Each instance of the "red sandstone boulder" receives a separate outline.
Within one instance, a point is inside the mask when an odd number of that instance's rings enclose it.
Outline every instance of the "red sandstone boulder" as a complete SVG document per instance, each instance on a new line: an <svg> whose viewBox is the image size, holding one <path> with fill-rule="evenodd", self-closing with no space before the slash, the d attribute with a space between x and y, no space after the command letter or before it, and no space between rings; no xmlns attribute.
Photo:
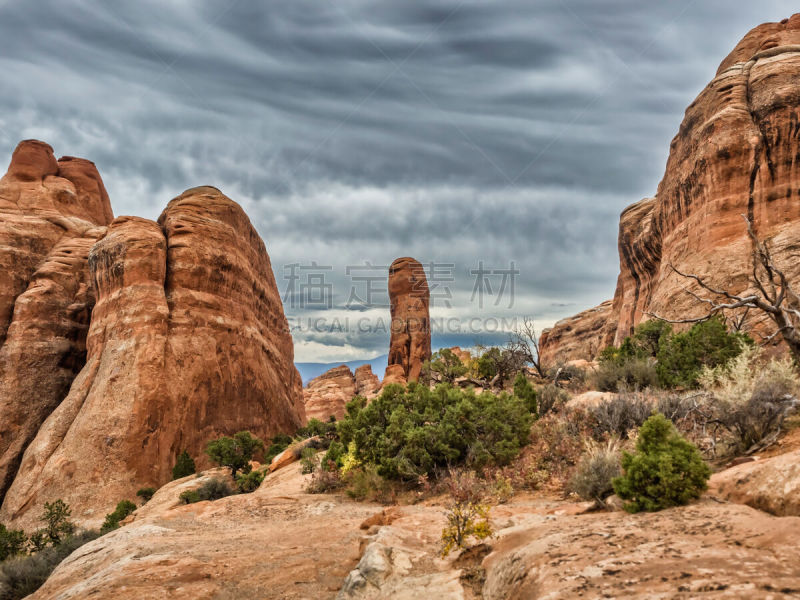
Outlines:
<svg viewBox="0 0 800 600"><path fill-rule="evenodd" d="M729 501L748 505L778 516L800 516L800 451L796 450L767 459L744 462L714 474L709 481L709 493Z"/></svg>
<svg viewBox="0 0 800 600"><path fill-rule="evenodd" d="M418 379L422 365L431 355L430 319L429 314L429 290L423 266L413 258L405 257L396 259L390 267L388 285L391 308L391 336L388 363L383 383L401 383Z"/></svg>
<svg viewBox="0 0 800 600"><path fill-rule="evenodd" d="M265 246L241 208L215 188L197 187L171 201L157 223L134 217L119 217L88 253L89 276L96 299L88 332L86 364L75 379L68 394L47 417L28 446L0 509L0 522L33 528L44 502L61 498L73 507L73 519L84 525L96 527L121 498L132 498L139 487L168 482L176 455L185 449L203 464L202 448L212 437L247 429L264 440L278 432L292 432L305 421L300 378L294 366L292 342Z"/></svg>
<svg viewBox="0 0 800 600"><path fill-rule="evenodd" d="M271 473L301 459L303 450L307 448L321 448L321 439L316 436L292 444L282 452L275 456L268 467L268 471Z"/></svg>

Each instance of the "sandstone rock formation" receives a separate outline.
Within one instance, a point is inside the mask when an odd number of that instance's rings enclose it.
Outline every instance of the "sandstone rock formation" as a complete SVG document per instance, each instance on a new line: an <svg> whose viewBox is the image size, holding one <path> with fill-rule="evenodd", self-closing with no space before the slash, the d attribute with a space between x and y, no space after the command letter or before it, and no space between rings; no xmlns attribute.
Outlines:
<svg viewBox="0 0 800 600"><path fill-rule="evenodd" d="M458 346L450 347L450 351L458 357L461 362L465 365L469 365L472 360L472 356L469 350L463 350Z"/></svg>
<svg viewBox="0 0 800 600"><path fill-rule="evenodd" d="M683 289L698 291L697 285L673 272L671 267L703 277L709 284L741 294L750 286L750 244L741 214L749 217L759 238L771 240L773 257L795 283L800 275L800 263L793 258L800 250L797 228L800 221L800 162L797 158L800 147L796 124L800 121L800 13L779 23L766 23L751 30L721 64L715 77L689 106L677 135L672 141L666 169L655 198L643 200L622 212L619 241L620 273L607 328L590 340L621 342L649 311L673 319L703 314L705 307ZM590 347L569 335L547 343L547 352L562 359L583 358ZM774 331L759 314L748 315L747 327L760 333Z"/></svg>
<svg viewBox="0 0 800 600"><path fill-rule="evenodd" d="M800 517L774 517L746 506L703 500L688 506L653 513L585 512L585 505L525 496L492 508L491 519L497 535L487 544L440 559L440 535L445 522L443 507L436 500L386 509L371 503L350 501L342 494L304 494L306 480L296 463L270 474L254 493L183 506L178 495L215 476L229 476L220 470L168 483L121 528L85 545L65 560L32 599L89 598L123 600L145 598L272 598L409 599L433 597L441 600L549 598L792 598L800 585L797 567L800 551L796 541Z"/></svg>
<svg viewBox="0 0 800 600"><path fill-rule="evenodd" d="M709 483L709 493L729 501L748 505L778 516L800 516L800 449L773 457L740 464L714 474Z"/></svg>
<svg viewBox="0 0 800 600"><path fill-rule="evenodd" d="M530 598L632 598L644 600L654 598L790 598L800 581L797 571L787 558L798 553L793 540L800 525L797 517L776 518L745 506L716 504L708 499L690 506L631 516L623 512L606 512L550 517L509 515L510 525L492 545L492 553L482 562L487 578L482 588L482 597L488 600L520 600ZM512 511L504 507L496 511L497 519Z"/></svg>
<svg viewBox="0 0 800 600"><path fill-rule="evenodd" d="M45 419L65 396L73 380L85 363L87 330L95 296L87 266L87 258L92 244L105 234L105 227L113 218L108 196L95 166L89 161L68 157L56 161L51 147L43 142L28 140L20 143L14 152L7 174L0 181L0 503L15 474L24 451Z"/></svg>
<svg viewBox="0 0 800 600"><path fill-rule="evenodd" d="M343 495L313 495L302 493L307 477L301 474L297 463L269 475L259 489L250 494L232 496L215 501L183 505L178 498L179 494L211 478L215 473L204 473L200 478L190 477L167 484L143 507L134 513L132 522L82 547L65 560L31 599L84 598L135 600L167 597L182 600L221 598L290 600L333 598L347 574L358 562L363 534L358 525L377 511L373 504L352 502Z"/></svg>
<svg viewBox="0 0 800 600"><path fill-rule="evenodd" d="M202 447L213 437L246 429L265 439L279 431L291 432L304 422L300 377L294 366L292 342L265 246L240 207L213 187L192 188L169 203L157 223L134 217L118 217L88 252L88 277L95 302L87 335L85 364L64 398L65 385L27 448L0 510L0 521L32 529L44 503L60 497L73 507L73 518L81 524L96 527L121 498L132 498L139 487L168 482L176 455L186 448L203 465Z"/></svg>
<svg viewBox="0 0 800 600"><path fill-rule="evenodd" d="M383 385L390 383L402 383L418 379L422 365L431 355L431 338L429 308L429 290L423 266L413 258L403 257L395 260L389 268L388 288L391 307L391 335L387 369L384 376Z"/></svg>
<svg viewBox="0 0 800 600"><path fill-rule="evenodd" d="M355 385L355 394L369 399L375 396L380 389L381 383L377 376L372 371L371 365L367 364L357 367L354 373Z"/></svg>
<svg viewBox="0 0 800 600"><path fill-rule="evenodd" d="M339 421L345 415L345 404L351 400L356 394L356 381L353 374L348 366L340 365L311 380L303 390L306 417L310 419L315 418L326 423L332 415Z"/></svg>
<svg viewBox="0 0 800 600"><path fill-rule="evenodd" d="M614 322L615 315L612 310L612 301L608 300L596 307L589 309L571 317L558 321L553 327L542 331L539 345L540 359L542 364L547 368L573 360L583 359L590 360L600 351L611 343L610 324Z"/></svg>
<svg viewBox="0 0 800 600"><path fill-rule="evenodd" d="M375 398L381 387L381 382L373 372L369 363L356 368L354 374L347 365L342 365L333 368L311 380L303 390L306 419L315 418L326 423L332 415L339 421L345 414L345 405L355 396L362 396L368 399Z"/></svg>

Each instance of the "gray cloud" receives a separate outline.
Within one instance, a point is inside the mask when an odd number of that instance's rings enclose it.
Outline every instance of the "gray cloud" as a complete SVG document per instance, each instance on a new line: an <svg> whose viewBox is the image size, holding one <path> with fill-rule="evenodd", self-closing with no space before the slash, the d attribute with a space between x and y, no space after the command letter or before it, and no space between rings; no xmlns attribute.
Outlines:
<svg viewBox="0 0 800 600"><path fill-rule="evenodd" d="M7 156L20 139L38 137L51 143L58 153L91 157L103 173L116 213L156 217L168 200L186 188L205 183L216 185L244 206L267 243L279 283L285 286L283 264L329 264L334 306L343 307L353 281L344 273L347 264L387 264L401 254L456 264L451 313L460 319L534 313L543 325L610 297L618 267L616 236L618 215L627 204L654 193L684 110L740 38L754 25L791 15L792 4L775 0L735 7L721 0L666 2L622 0L465 1L423 0L416 2L350 0L273 2L217 1L135 2L80 0L29 2L0 2L0 65L5 77L0 102L0 150ZM297 332L300 360L334 356L343 347L342 359L382 352L386 334L351 332ZM479 260L492 268L519 267L514 306L477 306L470 299ZM469 339L472 334L445 332L438 343ZM287 306L293 318L310 312Z"/></svg>

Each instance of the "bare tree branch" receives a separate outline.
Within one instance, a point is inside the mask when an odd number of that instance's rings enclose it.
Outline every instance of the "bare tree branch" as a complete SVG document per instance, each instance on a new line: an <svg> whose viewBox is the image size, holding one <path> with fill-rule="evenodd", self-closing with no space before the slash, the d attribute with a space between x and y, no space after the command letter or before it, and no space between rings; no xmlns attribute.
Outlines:
<svg viewBox="0 0 800 600"><path fill-rule="evenodd" d="M533 318L525 316L521 325L517 325L512 332L509 341L509 347L521 353L525 358L526 362L532 365L540 377L545 378L545 369L541 363L540 356L539 339Z"/></svg>
<svg viewBox="0 0 800 600"><path fill-rule="evenodd" d="M763 340L767 343L780 334L796 360L800 361L800 299L794 291L785 273L774 263L768 244L757 237L751 222L746 215L742 215L752 246L752 262L751 283L757 289L757 293L745 296L738 295L726 290L713 287L701 277L695 274L682 272L670 264L670 268L681 277L695 281L704 290L712 296L707 298L684 287L684 291L709 308L706 314L695 318L669 319L654 312L644 312L647 316L673 323L696 323L704 321L724 311L745 308L745 313L734 322L737 330L741 329L748 311L753 308L765 313L778 329Z"/></svg>

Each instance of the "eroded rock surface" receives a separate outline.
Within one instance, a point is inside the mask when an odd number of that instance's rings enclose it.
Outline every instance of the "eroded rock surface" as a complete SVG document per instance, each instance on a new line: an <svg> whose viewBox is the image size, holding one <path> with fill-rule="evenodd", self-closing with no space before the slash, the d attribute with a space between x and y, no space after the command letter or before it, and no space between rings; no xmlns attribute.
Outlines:
<svg viewBox="0 0 800 600"><path fill-rule="evenodd" d="M66 395L73 380L84 365L86 358L86 337L95 296L89 275L88 254L95 241L105 234L105 226L113 219L108 196L96 168L90 161L68 157L56 160L51 147L43 142L30 140L21 142L14 152L7 173L0 181L0 504L15 475L23 453L43 422Z"/></svg>
<svg viewBox="0 0 800 600"><path fill-rule="evenodd" d="M346 404L356 395L356 380L348 365L341 365L331 369L310 381L303 391L306 417L310 419L315 418L326 423L332 415L338 420L344 417Z"/></svg>
<svg viewBox="0 0 800 600"><path fill-rule="evenodd" d="M800 13L779 23L766 23L751 30L720 65L715 77L687 109L677 135L672 141L667 166L655 197L632 205L622 213L619 238L620 272L609 323L612 342L619 344L649 312L670 318L683 318L704 314L705 307L683 289L699 292L698 285L672 271L672 266L685 273L694 273L715 287L742 294L749 290L750 245L742 215L750 216L758 237L771 239L773 258L794 283L800 276L800 242L796 232L800 223L800 173L798 125L800 116ZM570 354L572 346L590 347L571 334L545 344L548 352ZM749 314L746 327L761 333L774 331L761 315Z"/></svg>
<svg viewBox="0 0 800 600"><path fill-rule="evenodd" d="M96 527L121 498L134 498L137 488L169 481L175 458L185 448L204 466L203 448L208 439L246 429L265 440L279 431L292 432L305 421L300 378L294 366L292 342L265 246L240 207L213 187L191 189L170 202L157 223L134 217L118 217L89 252L90 279L97 296L88 332L86 364L75 379L68 394L48 416L28 446L0 510L0 521L29 529L35 527L44 502L61 498L72 506L74 521Z"/></svg>
<svg viewBox="0 0 800 600"><path fill-rule="evenodd" d="M303 493L306 480L296 463L269 474L257 492L189 505L180 504L178 495L212 477L229 477L225 469L185 478L166 485L120 529L82 547L63 562L32 600L87 597L120 600L144 598L206 599L223 598L415 599L427 597L456 600L479 598L511 600L533 598L792 598L800 587L798 536L800 517L775 517L743 505L720 503L707 498L688 506L652 513L586 512L586 505L520 496L490 511L496 535L486 546L440 558L440 535L445 522L445 499L434 499L413 505L384 508L376 504L354 502L341 495Z"/></svg>
<svg viewBox="0 0 800 600"><path fill-rule="evenodd" d="M198 485L194 476L170 483L134 514L133 522L82 547L63 562L44 585L31 599L93 598L122 600L159 599L209 600L218 598L299 599L335 597L347 574L360 560L360 546L363 534L358 525L378 509L373 505L354 503L339 496L303 494L305 479L296 463L269 475L260 488L251 494L233 496L212 502L182 505L178 499L179 494ZM202 479L209 479L213 474L203 474Z"/></svg>
<svg viewBox="0 0 800 600"><path fill-rule="evenodd" d="M614 322L614 314L612 310L612 301L606 301L598 306L557 322L553 327L542 331L539 350L541 363L548 368L574 360L590 360L611 342L614 332L611 326Z"/></svg>
<svg viewBox="0 0 800 600"><path fill-rule="evenodd" d="M369 399L375 396L380 389L381 383L377 375L373 373L371 365L365 364L356 368L354 373L355 383L355 394Z"/></svg>
<svg viewBox="0 0 800 600"><path fill-rule="evenodd" d="M407 257L395 259L389 269L388 289L391 306L391 335L387 369L384 376L383 385L390 383L403 383L418 379L424 362L431 357L431 336L429 310L429 289L423 267L417 260Z"/></svg>
<svg viewBox="0 0 800 600"><path fill-rule="evenodd" d="M784 516L800 516L800 449L774 457L745 463L724 470L713 475L709 484L710 493L721 498L734 502L748 505L775 515Z"/></svg>
<svg viewBox="0 0 800 600"><path fill-rule="evenodd" d="M635 515L620 512L557 516L513 514L513 508L498 508L496 519L502 523L501 514L509 511L509 523L483 563L487 573L482 596L488 600L520 600L530 598L760 598L791 598L800 587L800 576L794 564L800 553L794 540L800 529L800 518L777 518L742 505L722 505L707 499L691 506Z"/></svg>

